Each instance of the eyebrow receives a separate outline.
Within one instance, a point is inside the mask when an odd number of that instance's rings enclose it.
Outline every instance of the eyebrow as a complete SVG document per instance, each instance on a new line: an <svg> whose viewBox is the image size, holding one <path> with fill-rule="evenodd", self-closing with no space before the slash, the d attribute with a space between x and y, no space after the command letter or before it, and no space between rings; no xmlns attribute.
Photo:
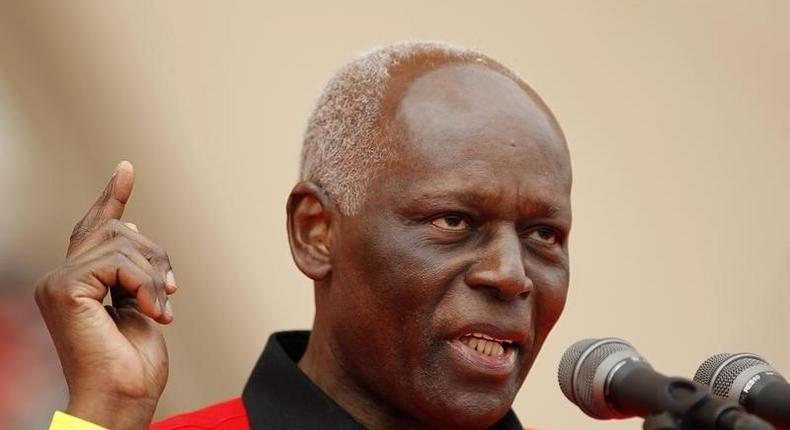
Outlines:
<svg viewBox="0 0 790 430"><path fill-rule="evenodd" d="M498 198L498 193L488 193L482 192L478 189L460 191L456 190L450 191L428 191L412 198L411 201L423 202L427 204L434 204L439 205L443 202L459 202L466 206L472 207L476 207L486 200ZM520 211L547 217L558 217L566 215L569 211L563 205L553 201L549 201L538 198L534 198L526 201L519 201Z"/></svg>

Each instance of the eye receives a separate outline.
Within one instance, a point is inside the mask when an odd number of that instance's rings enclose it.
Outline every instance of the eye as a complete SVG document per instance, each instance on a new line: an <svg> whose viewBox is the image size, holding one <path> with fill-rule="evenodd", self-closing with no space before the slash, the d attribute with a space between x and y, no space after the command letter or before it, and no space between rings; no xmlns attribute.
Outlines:
<svg viewBox="0 0 790 430"><path fill-rule="evenodd" d="M559 244L560 240L560 233L556 229L549 227L540 227L534 229L530 231L527 237L529 239L544 245L555 245Z"/></svg>
<svg viewBox="0 0 790 430"><path fill-rule="evenodd" d="M447 214L431 220L432 225L440 229L450 231L465 231L470 230L471 226L470 223L465 216L458 214Z"/></svg>

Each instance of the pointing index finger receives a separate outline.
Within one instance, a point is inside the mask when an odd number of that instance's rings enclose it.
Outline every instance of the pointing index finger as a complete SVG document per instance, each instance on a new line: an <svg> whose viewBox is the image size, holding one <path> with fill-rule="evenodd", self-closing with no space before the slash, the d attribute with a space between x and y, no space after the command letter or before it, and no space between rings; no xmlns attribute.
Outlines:
<svg viewBox="0 0 790 430"><path fill-rule="evenodd" d="M120 219L123 214L125 206L129 199L134 185L134 170L132 164L128 161L123 160L117 165L113 174L104 190L80 222L76 225L71 238L69 249L79 244L87 233L110 219Z"/></svg>

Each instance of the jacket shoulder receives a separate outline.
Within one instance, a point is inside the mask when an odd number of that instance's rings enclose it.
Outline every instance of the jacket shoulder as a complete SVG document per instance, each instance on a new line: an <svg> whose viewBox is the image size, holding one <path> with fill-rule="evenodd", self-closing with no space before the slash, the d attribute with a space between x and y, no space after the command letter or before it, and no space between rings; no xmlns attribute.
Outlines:
<svg viewBox="0 0 790 430"><path fill-rule="evenodd" d="M241 398L238 397L233 399L205 407L198 410L170 417L152 424L148 430L249 430L247 414Z"/></svg>

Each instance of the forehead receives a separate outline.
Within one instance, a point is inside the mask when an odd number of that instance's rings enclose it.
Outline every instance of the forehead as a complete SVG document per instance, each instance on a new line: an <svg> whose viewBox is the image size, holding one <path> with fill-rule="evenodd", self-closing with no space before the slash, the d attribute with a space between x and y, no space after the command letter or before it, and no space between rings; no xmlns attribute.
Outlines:
<svg viewBox="0 0 790 430"><path fill-rule="evenodd" d="M424 143L480 134L492 129L505 133L502 137L512 140L523 138L553 146L564 146L562 134L548 108L530 88L523 87L504 74L487 66L475 64L456 64L441 67L418 76L405 85L397 86L401 91L393 96L397 102L394 118L396 125L420 143Z"/></svg>
<svg viewBox="0 0 790 430"><path fill-rule="evenodd" d="M473 188L476 194L500 194L506 189L518 194L523 199L535 198L549 205L568 205L571 179L570 163L563 135L548 109L533 91L521 86L505 75L482 65L464 64L445 66L419 76L403 87L398 99L392 122L392 135L397 156L390 174L392 179L403 178L402 192L412 191L418 194L446 193Z"/></svg>

